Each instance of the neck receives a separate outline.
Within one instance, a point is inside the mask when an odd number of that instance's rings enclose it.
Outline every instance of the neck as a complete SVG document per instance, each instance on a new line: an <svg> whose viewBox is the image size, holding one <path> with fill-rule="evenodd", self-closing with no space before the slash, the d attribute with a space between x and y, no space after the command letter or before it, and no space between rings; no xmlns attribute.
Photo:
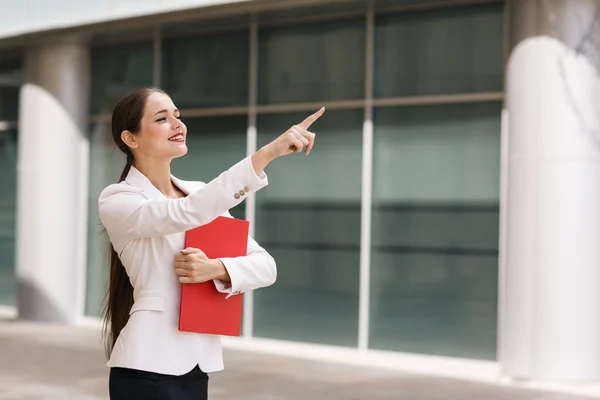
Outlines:
<svg viewBox="0 0 600 400"><path fill-rule="evenodd" d="M157 189L167 197L177 197L177 193L171 181L170 161L162 161L139 159L141 160L136 159L135 168L142 172Z"/></svg>

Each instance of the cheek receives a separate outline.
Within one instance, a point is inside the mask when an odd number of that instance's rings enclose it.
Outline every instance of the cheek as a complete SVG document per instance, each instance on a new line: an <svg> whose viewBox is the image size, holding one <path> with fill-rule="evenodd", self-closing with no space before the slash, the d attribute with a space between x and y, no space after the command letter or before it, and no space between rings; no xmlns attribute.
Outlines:
<svg viewBox="0 0 600 400"><path fill-rule="evenodd" d="M149 151L152 151L152 149L159 149L165 146L169 136L167 131L161 125L157 124L153 126L149 126L144 131L142 136L140 145Z"/></svg>
<svg viewBox="0 0 600 400"><path fill-rule="evenodd" d="M149 130L150 135L148 135L151 140L155 142L161 142L161 143L169 137L169 130L167 125L165 124L154 124Z"/></svg>

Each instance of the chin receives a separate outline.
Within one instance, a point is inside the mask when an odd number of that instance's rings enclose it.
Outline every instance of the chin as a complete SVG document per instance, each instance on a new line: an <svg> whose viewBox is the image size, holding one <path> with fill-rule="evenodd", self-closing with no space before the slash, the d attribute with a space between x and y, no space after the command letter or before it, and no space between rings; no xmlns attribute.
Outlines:
<svg viewBox="0 0 600 400"><path fill-rule="evenodd" d="M173 155L173 158L178 158L183 156L187 154L188 150L187 146L183 145L181 149L177 153Z"/></svg>

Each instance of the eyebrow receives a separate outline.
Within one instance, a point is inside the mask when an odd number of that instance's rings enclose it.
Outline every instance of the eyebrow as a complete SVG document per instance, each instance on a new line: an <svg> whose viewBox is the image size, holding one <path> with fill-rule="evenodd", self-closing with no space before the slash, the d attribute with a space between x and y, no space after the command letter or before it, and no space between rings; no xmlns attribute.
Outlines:
<svg viewBox="0 0 600 400"><path fill-rule="evenodd" d="M168 112L168 110L166 109L162 109L164 110L161 110L156 113L155 113L154 117L155 116L161 113ZM180 110L176 109L175 108L174 113L179 113L179 111Z"/></svg>

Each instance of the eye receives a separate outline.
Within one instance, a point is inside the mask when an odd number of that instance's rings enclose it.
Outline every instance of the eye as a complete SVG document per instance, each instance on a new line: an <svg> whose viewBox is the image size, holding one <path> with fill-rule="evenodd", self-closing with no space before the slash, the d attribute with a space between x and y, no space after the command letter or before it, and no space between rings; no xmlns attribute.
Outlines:
<svg viewBox="0 0 600 400"><path fill-rule="evenodd" d="M164 117L162 117L158 119L157 118L156 122L161 122L166 120L166 118Z"/></svg>

